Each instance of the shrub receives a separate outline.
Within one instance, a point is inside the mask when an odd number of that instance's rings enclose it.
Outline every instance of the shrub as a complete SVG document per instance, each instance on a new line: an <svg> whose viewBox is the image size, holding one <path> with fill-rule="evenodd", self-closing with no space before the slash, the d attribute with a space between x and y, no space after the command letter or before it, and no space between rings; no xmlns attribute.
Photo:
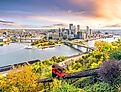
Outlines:
<svg viewBox="0 0 121 92"><path fill-rule="evenodd" d="M70 85L66 83L61 86L57 86L57 88L53 89L53 91L51 92L84 92L84 91L80 89L75 87L75 86Z"/></svg>
<svg viewBox="0 0 121 92"><path fill-rule="evenodd" d="M96 68L100 66L98 64L94 62L94 63L91 64L91 68Z"/></svg>
<svg viewBox="0 0 121 92"><path fill-rule="evenodd" d="M85 92L117 92L115 87L114 87L107 83L103 82L98 82L100 83L95 83L94 85L90 85L84 88Z"/></svg>
<svg viewBox="0 0 121 92"><path fill-rule="evenodd" d="M110 55L110 59L113 60L111 59L116 60L121 60L121 51L114 51L116 52L112 52Z"/></svg>
<svg viewBox="0 0 121 92"><path fill-rule="evenodd" d="M121 92L121 84L117 85L116 84L117 92Z"/></svg>
<svg viewBox="0 0 121 92"><path fill-rule="evenodd" d="M119 82L120 73L120 69L119 62L115 62L107 61L108 62L104 62L101 66L98 72L100 77L101 77L102 80L111 84L115 84L115 83Z"/></svg>

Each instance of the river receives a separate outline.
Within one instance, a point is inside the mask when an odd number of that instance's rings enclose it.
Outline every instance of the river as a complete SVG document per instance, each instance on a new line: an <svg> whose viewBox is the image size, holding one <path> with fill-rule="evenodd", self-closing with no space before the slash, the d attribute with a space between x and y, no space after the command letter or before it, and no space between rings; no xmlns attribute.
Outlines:
<svg viewBox="0 0 121 92"><path fill-rule="evenodd" d="M54 56L71 56L76 54L80 54L79 53L78 51L73 49L69 47L64 45L55 47L56 48L52 48L42 49L44 50L40 49L25 49L25 46L27 46L27 44L19 43L12 43L6 46L0 46L0 66L5 66L10 64L14 64L27 61L33 60L37 59L42 60L50 58Z"/></svg>
<svg viewBox="0 0 121 92"><path fill-rule="evenodd" d="M4 66L8 65L15 64L22 62L33 60L39 59L40 60L48 59L54 56L70 56L75 55L80 53L80 52L69 47L64 45L60 46L56 46L55 48L39 49L35 48L37 49L25 49L25 45L26 46L29 44L17 43L12 43L6 46L0 46L0 66ZM90 47L94 47L95 41L99 41L100 40L110 42L116 41L119 37L120 39L119 35L118 37L114 38L116 39L112 38L101 39L97 40L89 41L88 44ZM83 48L81 49L84 51L87 49Z"/></svg>

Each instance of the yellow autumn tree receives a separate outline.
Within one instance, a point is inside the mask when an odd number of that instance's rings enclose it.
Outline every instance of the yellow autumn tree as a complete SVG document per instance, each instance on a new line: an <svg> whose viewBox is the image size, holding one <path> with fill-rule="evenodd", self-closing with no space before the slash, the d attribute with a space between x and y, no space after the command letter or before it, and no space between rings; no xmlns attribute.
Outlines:
<svg viewBox="0 0 121 92"><path fill-rule="evenodd" d="M3 92L38 92L40 90L40 86L38 82L38 77L34 72L33 74L32 67L30 66L26 66L16 69L10 71L5 78L0 81L0 87Z"/></svg>

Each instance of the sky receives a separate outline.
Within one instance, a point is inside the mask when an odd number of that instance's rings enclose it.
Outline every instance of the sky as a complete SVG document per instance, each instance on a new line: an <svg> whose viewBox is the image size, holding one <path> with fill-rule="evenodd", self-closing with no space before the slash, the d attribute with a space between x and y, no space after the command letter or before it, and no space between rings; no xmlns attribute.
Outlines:
<svg viewBox="0 0 121 92"><path fill-rule="evenodd" d="M121 6L121 0L0 0L0 28L50 28L67 27L68 25L68 24L72 23L76 25L78 24L81 25L81 28L85 28L85 26L89 26L92 28L120 28L121 26L121 9L120 4Z"/></svg>

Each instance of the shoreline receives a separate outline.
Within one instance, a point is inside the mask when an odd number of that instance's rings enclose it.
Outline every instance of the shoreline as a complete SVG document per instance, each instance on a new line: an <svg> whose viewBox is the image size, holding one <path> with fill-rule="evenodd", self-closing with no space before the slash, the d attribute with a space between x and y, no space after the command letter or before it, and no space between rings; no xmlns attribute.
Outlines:
<svg viewBox="0 0 121 92"><path fill-rule="evenodd" d="M0 73L4 74L12 69L13 69L19 66L19 65L23 66L21 65L31 65L37 62L40 62L46 60L46 59L42 60L35 60L27 61L20 63L10 65L2 66L0 68ZM65 64L66 65L68 64L65 62L69 62L67 61L78 59L87 54L91 52L84 52L86 53L81 53L69 56L64 56L66 59L63 61L56 64L59 64L60 66ZM48 59L48 60L52 58L53 57L49 58ZM57 57L59 57L58 55ZM3 71L2 72L2 70L3 70Z"/></svg>
<svg viewBox="0 0 121 92"><path fill-rule="evenodd" d="M63 61L58 63L61 65L66 65L68 61L78 59L84 55L88 54L89 53L91 52L82 53L84 52L78 54L70 56L64 56L67 58ZM62 44L58 44L53 46L56 47L54 46L64 45ZM52 47L54 47L52 46L47 46L47 48ZM1 67L0 68L2 68L7 67L5 66ZM27 62L22 62L25 64ZM18 65L20 64L15 64ZM48 59L50 59L49 57ZM40 61L42 61L41 59ZM14 63L13 65L15 65ZM10 66L9 64L8 66ZM1 71L1 73L2 73L2 72Z"/></svg>
<svg viewBox="0 0 121 92"><path fill-rule="evenodd" d="M44 49L49 48L53 48L57 46L62 46L64 44L58 44L54 45L42 46L39 47L33 46L39 49Z"/></svg>

